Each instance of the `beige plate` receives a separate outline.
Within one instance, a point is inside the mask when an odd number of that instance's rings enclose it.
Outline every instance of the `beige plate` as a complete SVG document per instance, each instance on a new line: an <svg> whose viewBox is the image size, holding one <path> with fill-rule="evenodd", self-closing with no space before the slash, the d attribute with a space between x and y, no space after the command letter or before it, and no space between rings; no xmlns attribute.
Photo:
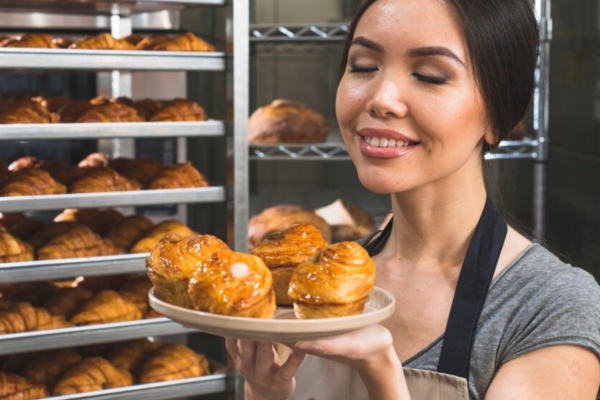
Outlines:
<svg viewBox="0 0 600 400"><path fill-rule="evenodd" d="M220 336L227 336L253 340L283 342L290 342L312 340L344 334L383 321L393 313L395 301L391 294L382 289L375 287L368 296L364 312L359 315L335 318L302 320L296 319L292 308L278 307L274 319L261 319L241 317L233 317L192 310L172 305L161 300L154 296L154 287L149 294L149 301L152 308L164 316L189 328Z"/></svg>

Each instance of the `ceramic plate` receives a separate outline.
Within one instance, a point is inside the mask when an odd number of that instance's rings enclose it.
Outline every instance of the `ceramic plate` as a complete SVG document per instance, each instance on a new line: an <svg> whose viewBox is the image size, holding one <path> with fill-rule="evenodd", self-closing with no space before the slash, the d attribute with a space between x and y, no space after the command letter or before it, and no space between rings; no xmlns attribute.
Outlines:
<svg viewBox="0 0 600 400"><path fill-rule="evenodd" d="M375 287L368 296L364 312L359 315L335 318L302 320L296 318L292 308L278 307L276 313L272 319L261 319L241 317L233 317L192 310L172 305L161 300L154 295L154 287L149 294L149 301L152 308L164 316L189 328L220 336L226 336L261 341L290 342L312 340L334 336L350 332L383 321L393 313L395 301L391 294L382 289Z"/></svg>

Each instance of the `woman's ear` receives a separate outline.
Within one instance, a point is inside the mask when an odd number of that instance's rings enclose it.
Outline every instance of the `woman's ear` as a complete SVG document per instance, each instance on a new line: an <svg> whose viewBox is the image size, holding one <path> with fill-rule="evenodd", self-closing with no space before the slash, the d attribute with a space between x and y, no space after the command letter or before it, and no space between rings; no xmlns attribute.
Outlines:
<svg viewBox="0 0 600 400"><path fill-rule="evenodd" d="M493 133L490 129L488 129L485 134L484 137L485 142L490 145L496 145L497 143L497 139Z"/></svg>

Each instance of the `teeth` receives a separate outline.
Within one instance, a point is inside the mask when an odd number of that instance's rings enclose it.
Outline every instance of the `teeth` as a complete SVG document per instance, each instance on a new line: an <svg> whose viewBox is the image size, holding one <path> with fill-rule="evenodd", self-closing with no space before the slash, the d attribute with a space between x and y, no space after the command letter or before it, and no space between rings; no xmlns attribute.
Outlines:
<svg viewBox="0 0 600 400"><path fill-rule="evenodd" d="M370 136L365 136L364 139L366 143L372 146L381 147L403 147L410 146L412 142L406 141L406 142L393 139L382 138Z"/></svg>
<svg viewBox="0 0 600 400"><path fill-rule="evenodd" d="M394 139L389 139L387 145L387 147L395 147L396 145L396 140Z"/></svg>
<svg viewBox="0 0 600 400"><path fill-rule="evenodd" d="M372 146L380 147L380 141L378 137L373 137L371 143Z"/></svg>
<svg viewBox="0 0 600 400"><path fill-rule="evenodd" d="M387 147L388 145L388 139L386 138L380 138L379 142L379 146L382 147Z"/></svg>

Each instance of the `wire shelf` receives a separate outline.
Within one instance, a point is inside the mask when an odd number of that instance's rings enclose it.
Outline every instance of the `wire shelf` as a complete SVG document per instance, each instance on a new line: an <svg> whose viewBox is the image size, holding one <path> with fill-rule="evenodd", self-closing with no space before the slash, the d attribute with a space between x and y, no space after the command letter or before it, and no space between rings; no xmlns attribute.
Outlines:
<svg viewBox="0 0 600 400"><path fill-rule="evenodd" d="M330 41L338 42L344 39L348 32L348 24L327 24L295 25L275 25L255 24L250 26L250 42L312 42L319 41L332 42Z"/></svg>

